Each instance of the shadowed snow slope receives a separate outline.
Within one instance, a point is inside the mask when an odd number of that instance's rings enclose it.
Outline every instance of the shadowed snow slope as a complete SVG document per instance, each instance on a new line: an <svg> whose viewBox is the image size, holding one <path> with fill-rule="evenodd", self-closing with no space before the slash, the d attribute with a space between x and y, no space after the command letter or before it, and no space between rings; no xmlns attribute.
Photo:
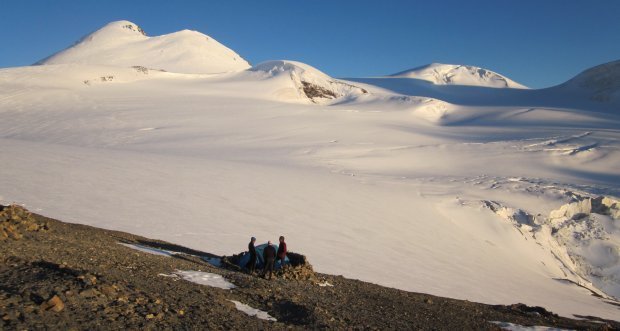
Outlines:
<svg viewBox="0 0 620 331"><path fill-rule="evenodd" d="M605 103L613 103L620 106L620 60L593 67L584 71L565 83L555 88L567 90L572 93L577 93L594 101Z"/></svg>
<svg viewBox="0 0 620 331"><path fill-rule="evenodd" d="M328 101L343 98L350 98L368 93L367 91L358 87L335 79L331 77L311 66L303 63L293 61L276 60L261 63L251 68L250 71L259 73L261 79L269 79L271 78L282 81L282 86L272 93L282 100L310 100L316 103Z"/></svg>
<svg viewBox="0 0 620 331"><path fill-rule="evenodd" d="M185 73L215 73L245 70L250 67L249 63L236 53L208 36L196 31L185 30L161 36L149 37L134 23L127 21L115 21L83 38L74 45L49 57L38 62L37 64L59 64L74 63L119 66L127 67L132 66L143 66L148 68Z"/></svg>
<svg viewBox="0 0 620 331"><path fill-rule="evenodd" d="M440 85L457 85L480 86L498 88L526 88L526 87L509 79L499 74L489 70L473 66L434 63L391 75L388 77L411 78L427 81L433 84Z"/></svg>
<svg viewBox="0 0 620 331"><path fill-rule="evenodd" d="M585 111L616 113L620 105L620 61L615 61L589 69L563 84L553 87L542 89L512 88L498 88L478 82L477 84L433 83L435 79L441 81L441 77L436 77L437 72L433 71L433 65L387 77L355 78L346 79L364 88L374 95L383 94L400 95L433 98L452 104L477 108L481 110L485 107L520 107L528 109L542 108L549 109L577 109ZM470 116L460 116L459 123L463 122L498 115L498 111L488 112L483 110L484 115L479 117L477 111L472 112ZM470 76L456 75L449 79L456 80L466 80L462 77L474 78ZM455 123L444 118L441 123ZM428 77L421 76L419 72L427 72ZM465 68L463 65L454 67Z"/></svg>

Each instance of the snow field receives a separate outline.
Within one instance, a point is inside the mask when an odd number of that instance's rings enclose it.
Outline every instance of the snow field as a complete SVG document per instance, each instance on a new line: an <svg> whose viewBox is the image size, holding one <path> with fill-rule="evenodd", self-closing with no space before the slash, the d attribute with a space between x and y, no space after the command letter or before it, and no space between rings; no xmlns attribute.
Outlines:
<svg viewBox="0 0 620 331"><path fill-rule="evenodd" d="M184 42L204 37L191 32L148 38L130 23L117 24L46 60L43 66L0 69L0 203L17 202L47 216L156 238L219 255L241 251L251 234L264 242L285 234L290 250L306 254L317 271L346 276L401 289L488 303L539 305L562 315L580 314L618 319L617 307L591 295L600 292L609 298L618 295L618 216L578 208L585 217L556 216L563 206L600 195L618 199L620 179L620 115L616 112L613 92L606 102L593 102L584 88L582 94L571 92L574 85L541 90L492 87L479 80L473 85L433 84L408 77L389 77L336 80L307 65L290 61L266 62L246 71L249 66L203 70L199 61L163 59L161 63L133 62L149 48L188 47ZM312 100L303 92L303 80L333 92L337 97ZM178 276L194 281L211 282L211 277L187 271ZM93 58L91 52L101 48L128 56ZM207 46L228 60L204 63L229 63L234 56L218 46ZM108 34L123 36L111 46ZM174 66L183 62L191 71Z"/></svg>

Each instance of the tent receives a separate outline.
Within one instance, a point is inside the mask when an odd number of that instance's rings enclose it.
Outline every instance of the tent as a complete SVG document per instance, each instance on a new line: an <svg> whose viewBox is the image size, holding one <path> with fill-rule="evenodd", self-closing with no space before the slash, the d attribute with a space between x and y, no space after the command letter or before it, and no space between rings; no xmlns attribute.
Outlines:
<svg viewBox="0 0 620 331"><path fill-rule="evenodd" d="M267 243L266 243L255 246L257 256L256 267L257 270L264 268L263 252L266 246L267 248ZM249 251L245 251L241 256L239 260L239 267L245 268L249 261L250 257ZM276 262L274 266L276 268L281 267L280 259L276 258ZM290 264L290 262L287 255L285 258L285 264ZM277 253L278 248L278 244L272 244Z"/></svg>

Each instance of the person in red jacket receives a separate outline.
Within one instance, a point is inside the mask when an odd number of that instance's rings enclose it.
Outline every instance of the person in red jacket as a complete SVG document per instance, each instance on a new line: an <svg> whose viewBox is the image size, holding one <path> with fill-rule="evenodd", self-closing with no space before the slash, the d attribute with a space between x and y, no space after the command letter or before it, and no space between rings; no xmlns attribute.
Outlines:
<svg viewBox="0 0 620 331"><path fill-rule="evenodd" d="M287 255L287 247L286 245L284 236L280 236L279 239L279 245L277 253L277 256L281 263L281 268L284 268L286 255Z"/></svg>

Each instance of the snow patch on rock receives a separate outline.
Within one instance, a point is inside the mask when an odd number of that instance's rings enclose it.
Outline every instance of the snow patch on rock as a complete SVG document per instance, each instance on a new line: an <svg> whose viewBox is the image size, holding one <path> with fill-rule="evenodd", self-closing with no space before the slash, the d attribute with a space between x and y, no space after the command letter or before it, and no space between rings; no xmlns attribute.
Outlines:
<svg viewBox="0 0 620 331"><path fill-rule="evenodd" d="M255 316L260 319L270 321L277 321L277 319L271 316L266 312L258 309L253 308L250 306L234 300L228 300L235 304L236 309L250 316Z"/></svg>
<svg viewBox="0 0 620 331"><path fill-rule="evenodd" d="M220 275L200 271L188 270L176 270L173 274L183 279L197 284L220 288L226 290L235 288L235 285L229 282L224 278Z"/></svg>

